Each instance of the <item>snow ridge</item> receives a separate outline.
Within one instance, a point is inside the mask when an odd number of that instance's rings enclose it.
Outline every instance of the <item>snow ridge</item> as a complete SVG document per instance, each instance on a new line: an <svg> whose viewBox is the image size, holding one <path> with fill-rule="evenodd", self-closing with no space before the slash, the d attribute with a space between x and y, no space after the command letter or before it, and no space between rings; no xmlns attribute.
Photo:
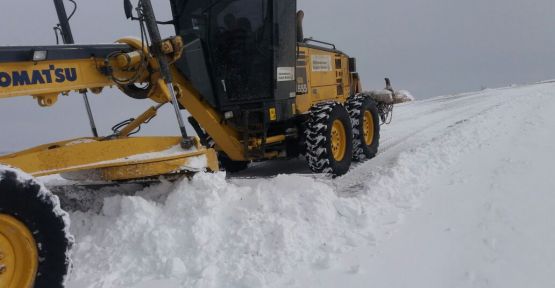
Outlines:
<svg viewBox="0 0 555 288"><path fill-rule="evenodd" d="M271 179L248 180L244 179L226 180L225 174L198 174L190 181L185 180L175 184L164 183L141 191L137 196L116 196L105 199L102 212L98 214L74 212L72 229L78 240L75 252L75 264L77 268L70 282L71 287L303 287L295 273L297 269L325 270L334 266L336 257L357 247L373 245L386 240L402 220L407 211L416 207L433 179L441 176L445 170L503 133L503 129L520 120L513 115L529 113L533 103L544 100L523 87L504 92L495 92L497 104L484 107L480 113L454 123L422 144L401 153L379 168L372 160L360 165L347 175L334 180L298 175L281 175ZM493 97L489 91L483 93L482 97ZM345 267L355 274L358 268L353 269Z"/></svg>

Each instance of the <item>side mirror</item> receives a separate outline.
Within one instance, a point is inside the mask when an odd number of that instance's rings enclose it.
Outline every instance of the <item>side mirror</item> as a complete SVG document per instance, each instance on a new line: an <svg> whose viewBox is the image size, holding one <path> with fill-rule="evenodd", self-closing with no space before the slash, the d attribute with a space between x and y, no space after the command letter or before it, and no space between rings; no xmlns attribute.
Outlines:
<svg viewBox="0 0 555 288"><path fill-rule="evenodd" d="M131 2L131 0L124 0L124 8L125 14L127 19L132 19L133 17L132 10L133 12L133 6Z"/></svg>

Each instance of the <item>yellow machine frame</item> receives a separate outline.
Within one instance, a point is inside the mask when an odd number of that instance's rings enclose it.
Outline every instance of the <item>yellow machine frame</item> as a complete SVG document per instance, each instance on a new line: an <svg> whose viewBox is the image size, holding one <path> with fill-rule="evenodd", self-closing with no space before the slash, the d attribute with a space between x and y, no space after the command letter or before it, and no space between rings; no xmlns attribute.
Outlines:
<svg viewBox="0 0 555 288"><path fill-rule="evenodd" d="M179 145L180 137L129 137L129 133L137 127L156 115L156 109L150 108L126 127L122 129L122 133L115 138L87 138L64 141L43 145L20 152L0 157L0 164L16 167L34 176L39 176L80 171L93 171L102 180L126 180L191 171L198 168L189 165L192 158L204 157L206 163L203 168L209 171L219 171L216 151L202 146L197 138L193 149L167 154L163 153ZM142 49L141 41L127 37L117 42L134 46L138 50L114 58L110 63L104 63L105 59L95 58L76 60L21 62L2 64L2 71L25 71L30 76L35 71L55 71L55 69L73 69L76 74L75 81L60 83L40 83L29 86L11 86L7 88L0 88L0 98L4 98L31 95L36 98L41 106L50 106L56 103L59 94L86 89L96 93L100 92L104 87L117 85L99 70L109 64L121 78L131 74L129 67L137 65L137 58L147 54L136 53ZM180 104L189 109L208 131L219 131L215 135L227 135L227 137L215 137L219 145L233 151L235 156L241 155L242 147L237 139L234 143L233 131L221 124L217 113L203 103L190 85L174 71ZM156 83L149 97L159 103L169 102L170 95L157 72L140 76L137 81ZM157 68L156 61L150 57L148 62L154 72ZM181 51L178 46L175 51ZM148 53L145 48L142 53Z"/></svg>
<svg viewBox="0 0 555 288"><path fill-rule="evenodd" d="M306 75L306 78L297 75L298 94L296 100L297 113L306 113L314 104L325 101L334 101L343 103L347 100L349 96L360 92L360 84L357 80L356 75L349 72L349 58L344 54L320 49L300 46L298 50L297 70L297 74L301 74Z"/></svg>
<svg viewBox="0 0 555 288"><path fill-rule="evenodd" d="M173 137L157 138L141 137L128 138L129 133L137 127L156 115L156 108L152 107L123 129L116 139L90 138L58 142L40 146L17 153L0 157L0 163L17 167L36 176L87 170L96 170L103 180L123 180L175 173L179 172L181 167L186 167L187 158L206 154L208 171L218 171L217 157L215 150L202 147L197 139L196 152L184 151L180 154L169 157L153 157L141 159L127 160L132 156L164 151L178 144L179 138ZM69 70L76 74L76 81L60 83L40 83L30 86L11 86L7 88L0 88L0 98L33 95L41 106L50 106L56 103L58 95L87 89L94 93L100 93L104 87L116 85L110 78L101 73L102 68L111 68L118 77L126 77L140 69L139 64L146 54L151 74L145 69L136 82L149 82L153 87L150 91L149 98L158 103L170 103L171 96L158 71L158 64L138 39L126 38L117 41L133 47L135 51L119 55L107 62L103 59L98 58L52 61L20 62L2 64L3 71L26 71L30 75L36 71L53 74L56 69ZM293 110L298 114L306 113L315 103L326 101L346 102L347 98L360 90L360 84L356 74L349 72L349 58L342 53L315 48L300 46L298 50L297 79L298 92ZM218 148L225 152L233 161L247 161L245 147L236 130L226 124L222 116L203 100L195 89L176 68L172 67L175 88L179 102L198 122L214 140ZM181 56L183 45L182 40L178 37L165 40L163 45L168 57L174 61ZM250 139L247 147L255 147L267 143L285 141L285 135L277 135L264 140L260 139ZM275 158L276 154L268 154L265 158Z"/></svg>

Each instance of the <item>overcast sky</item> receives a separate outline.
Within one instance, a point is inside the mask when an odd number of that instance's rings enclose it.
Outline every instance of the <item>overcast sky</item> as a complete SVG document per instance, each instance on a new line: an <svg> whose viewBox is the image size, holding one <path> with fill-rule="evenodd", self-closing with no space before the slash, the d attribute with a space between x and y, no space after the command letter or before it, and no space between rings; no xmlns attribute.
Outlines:
<svg viewBox="0 0 555 288"><path fill-rule="evenodd" d="M365 89L382 88L384 76L390 77L395 87L409 90L419 99L440 95L478 90L483 87L497 87L555 78L555 1L550 0L345 0L299 0L299 8L305 11L305 36L336 43L338 48L358 59L358 67ZM88 123L80 95L60 99L55 107L45 109L37 107L32 98L0 100L0 151L9 151L60 139L89 135ZM54 44L55 40L52 28L58 21L51 0L3 0L0 12L0 45L21 45ZM124 19L122 0L77 0L79 8L71 23L76 41L80 43L110 43L123 36L139 36L137 24ZM133 101L113 90L101 96L92 96L91 100L101 132L106 135L114 123L134 116L150 105L147 101ZM179 134L171 111L167 106L162 115L144 131L149 134ZM153 0L160 20L170 18L169 1ZM166 28L163 32L168 35L174 31Z"/></svg>

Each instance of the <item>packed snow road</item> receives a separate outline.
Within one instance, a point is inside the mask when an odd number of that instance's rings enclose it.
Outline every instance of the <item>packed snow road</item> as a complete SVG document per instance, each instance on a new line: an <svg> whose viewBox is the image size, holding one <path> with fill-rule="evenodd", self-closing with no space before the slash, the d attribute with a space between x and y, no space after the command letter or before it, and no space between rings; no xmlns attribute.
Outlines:
<svg viewBox="0 0 555 288"><path fill-rule="evenodd" d="M396 107L393 123L382 128L381 152L376 159L357 165L348 175L335 179L309 175L302 161L287 161L256 165L248 171L229 177L223 174L198 174L193 180L162 184L140 191L134 196L106 196L99 212L72 212L72 230L77 242L74 252L74 268L69 287L399 287L553 287L555 225L550 221L555 199L555 178L549 165L555 161L555 84L546 84L491 90L414 102Z"/></svg>

